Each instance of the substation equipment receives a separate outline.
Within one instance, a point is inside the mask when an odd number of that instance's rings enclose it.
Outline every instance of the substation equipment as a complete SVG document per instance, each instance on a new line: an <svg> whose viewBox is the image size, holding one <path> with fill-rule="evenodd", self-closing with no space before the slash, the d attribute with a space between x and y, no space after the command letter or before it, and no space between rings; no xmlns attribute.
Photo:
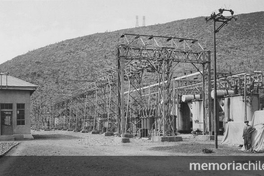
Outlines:
<svg viewBox="0 0 264 176"><path fill-rule="evenodd" d="M94 130L95 131L115 131L116 126L116 93L116 84L114 78L115 70L109 69L87 88L88 90L84 92L73 95L69 98L63 100L57 101L53 107L53 111L55 111L55 128L67 130L72 130L86 132Z"/></svg>
<svg viewBox="0 0 264 176"><path fill-rule="evenodd" d="M121 127L120 134L133 133L136 131L131 131L136 125L141 129L140 136L175 136L177 129L185 130L186 126L190 126L190 119L186 118L184 103L179 99L183 94L187 94L186 97L196 95L197 99L204 103L198 105L202 105L202 117L199 123L204 133L212 130L210 125L211 121L211 96L210 94L211 90L210 51L205 51L196 39L174 37L133 34L123 34L121 37L123 43L117 46L117 71L118 77L117 81L118 89L118 108L117 117ZM188 91L183 87L195 82L186 80L190 75L177 78L177 66L181 63L191 63L198 72L192 75L201 75L202 86L198 88L194 86ZM156 83L152 85L149 79ZM201 70L198 68L202 66ZM184 86L182 84L184 81Z"/></svg>
<svg viewBox="0 0 264 176"><path fill-rule="evenodd" d="M87 91L73 95L69 98L64 99L56 102L52 108L54 121L54 126L59 129L80 131L87 132L93 130L101 132L111 131L124 135L128 133L134 136L146 137L155 136L175 136L178 132L183 133L198 132L201 134L213 134L215 129L213 116L214 82L211 66L210 51L204 50L196 39L162 36L134 34L123 34L120 38L120 43L116 48L116 53L117 63L116 68L105 70L103 74L94 82L90 86ZM233 75L229 72L217 72L217 95L219 123L219 133L223 132L227 122L251 120L254 111L261 109L260 100L260 94L264 94L263 87L263 77L262 72L242 73ZM182 63L191 65L198 71L180 76L177 70Z"/></svg>

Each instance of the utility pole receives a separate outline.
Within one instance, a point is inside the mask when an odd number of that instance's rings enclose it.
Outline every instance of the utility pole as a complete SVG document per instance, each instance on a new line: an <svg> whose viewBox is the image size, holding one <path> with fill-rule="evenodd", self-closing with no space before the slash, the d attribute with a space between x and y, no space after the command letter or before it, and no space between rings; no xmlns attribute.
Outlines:
<svg viewBox="0 0 264 176"><path fill-rule="evenodd" d="M231 10L223 9L219 9L219 13L216 14L215 12L211 14L211 16L205 18L206 22L213 20L213 38L214 56L214 123L215 121L214 128L214 133L215 147L217 150L218 146L218 134L219 122L217 104L217 79L216 60L216 33L220 31L220 29L227 25L229 21L230 21L234 18L235 19L233 15L234 15L234 11L230 9ZM226 10L227 11L231 13L231 16L227 17L223 16L223 14ZM216 23L220 23L220 24L216 29Z"/></svg>

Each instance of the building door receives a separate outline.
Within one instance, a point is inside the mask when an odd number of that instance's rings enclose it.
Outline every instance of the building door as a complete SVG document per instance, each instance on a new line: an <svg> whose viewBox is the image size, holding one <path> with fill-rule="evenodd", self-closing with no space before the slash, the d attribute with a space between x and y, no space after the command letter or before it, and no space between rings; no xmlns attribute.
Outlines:
<svg viewBox="0 0 264 176"><path fill-rule="evenodd" d="M13 133L12 118L12 111L1 110L1 135L12 135Z"/></svg>

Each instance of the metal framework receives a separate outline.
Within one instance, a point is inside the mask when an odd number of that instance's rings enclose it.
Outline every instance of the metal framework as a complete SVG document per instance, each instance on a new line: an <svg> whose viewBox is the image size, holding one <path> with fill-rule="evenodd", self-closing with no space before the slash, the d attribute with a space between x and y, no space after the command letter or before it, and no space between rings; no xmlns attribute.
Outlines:
<svg viewBox="0 0 264 176"><path fill-rule="evenodd" d="M88 91L87 91L73 95L66 99L59 101L54 104L53 109L56 113L54 118L57 118L57 124L59 124L57 128L68 130L82 131L101 130L105 127L105 130L112 131L117 128L116 117L116 97L114 96L116 94L115 73L112 69L104 72L95 82L91 84Z"/></svg>
<svg viewBox="0 0 264 176"><path fill-rule="evenodd" d="M52 118L50 123L51 127L55 127L61 129L79 131L90 131L94 129L102 131L104 127L109 131L117 131L122 133L122 122L125 124L124 129L126 133L138 134L140 129L145 128L148 119L153 118L154 120L149 128L150 130L149 135L174 135L176 130L174 114L179 116L177 109L181 100L181 96L188 95L202 94L201 100L205 101L207 106L204 107L204 132L210 132L214 130L212 125L211 112L212 108L209 101L211 101L211 88L214 82L209 76L210 72L204 70L178 77L170 76L174 74L175 69L171 69L169 80L167 78L164 70L160 69L157 71L149 68L153 65L143 65L144 61L135 60L134 66L130 60L124 64L123 79L123 121L119 113L121 113L121 101L118 102L118 97L120 98L121 94L118 95L118 90L121 92L118 84L117 76L121 77L119 73L123 73L119 69L116 73L114 69L109 70L90 86L88 91L73 95L69 98L58 101L51 107L51 114ZM233 75L230 73L218 73L217 86L217 90L237 90L236 94L245 95L245 100L250 101L249 95L257 93L263 88L263 77L261 72L255 72L251 74L244 73ZM150 84L145 81L145 76L152 76L157 80L155 84ZM44 113L46 104L40 105ZM163 65L158 66L163 68ZM153 60L149 60L151 63Z"/></svg>
<svg viewBox="0 0 264 176"><path fill-rule="evenodd" d="M150 110L150 107L155 107L156 111L154 128L151 129L154 135L161 135L166 136L175 135L175 107L176 99L174 77L176 77L176 66L180 63L190 63L197 69L202 76L203 86L201 93L204 101L210 101L210 97L209 93L211 89L211 82L206 89L205 85L206 79L210 82L211 78L210 67L210 51L205 51L196 39L183 38L166 36L143 35L137 34L124 34L120 37L123 39L123 43L117 46L118 91L118 118L121 123L121 129L119 132L123 134L127 133L126 123L127 119L125 114L129 114L129 108L125 108L125 106L129 107L133 104L137 103L137 108L132 109L136 112L139 112L143 110ZM145 87L144 83L148 85L151 83L146 82L146 77L153 81L158 82L154 85ZM134 88L125 92L126 81ZM125 94L129 94L130 99L133 99L133 102L125 99ZM202 70L201 72L196 64L202 65ZM148 96L142 96L147 93L143 93L147 88ZM206 119L204 114L204 129ZM209 92L206 99L205 92ZM209 119L211 113L208 113ZM212 109L208 108L208 112ZM155 100L151 102L152 98Z"/></svg>

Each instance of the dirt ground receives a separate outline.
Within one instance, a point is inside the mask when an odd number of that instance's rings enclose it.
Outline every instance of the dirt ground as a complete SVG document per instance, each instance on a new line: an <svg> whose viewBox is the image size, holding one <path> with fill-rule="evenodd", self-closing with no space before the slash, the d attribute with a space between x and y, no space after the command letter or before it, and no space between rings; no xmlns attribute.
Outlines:
<svg viewBox="0 0 264 176"><path fill-rule="evenodd" d="M105 136L101 134L81 133L69 131L40 131L32 131L32 135L34 136L34 140L20 141L20 144L7 154L7 156L147 156L171 156L210 155L224 156L227 155L249 155L250 153L242 152L239 147L235 146L219 145L218 149L215 149L214 141L199 141L183 135L183 141L177 142L156 142L146 139L134 138L130 139L130 143L122 143L120 137L110 136ZM214 152L210 154L204 154L201 150L205 148L209 149ZM263 154L254 154L258 156Z"/></svg>
<svg viewBox="0 0 264 176"><path fill-rule="evenodd" d="M263 154L256 154L241 152L238 146L228 146L219 144L219 149L214 149L214 141L198 141L192 138L184 136L184 140L180 142L155 142L145 139L130 139L130 143L121 143L121 137L105 136L101 134L79 133L68 131L32 131L35 140L19 141L18 145L8 152L4 157L0 158L0 175L93 175L209 175L216 174L216 175L225 173L235 175L263 175L264 171L253 172L225 171L190 171L190 162L229 162L263 161ZM214 153L206 154L201 151L205 148L210 149Z"/></svg>

